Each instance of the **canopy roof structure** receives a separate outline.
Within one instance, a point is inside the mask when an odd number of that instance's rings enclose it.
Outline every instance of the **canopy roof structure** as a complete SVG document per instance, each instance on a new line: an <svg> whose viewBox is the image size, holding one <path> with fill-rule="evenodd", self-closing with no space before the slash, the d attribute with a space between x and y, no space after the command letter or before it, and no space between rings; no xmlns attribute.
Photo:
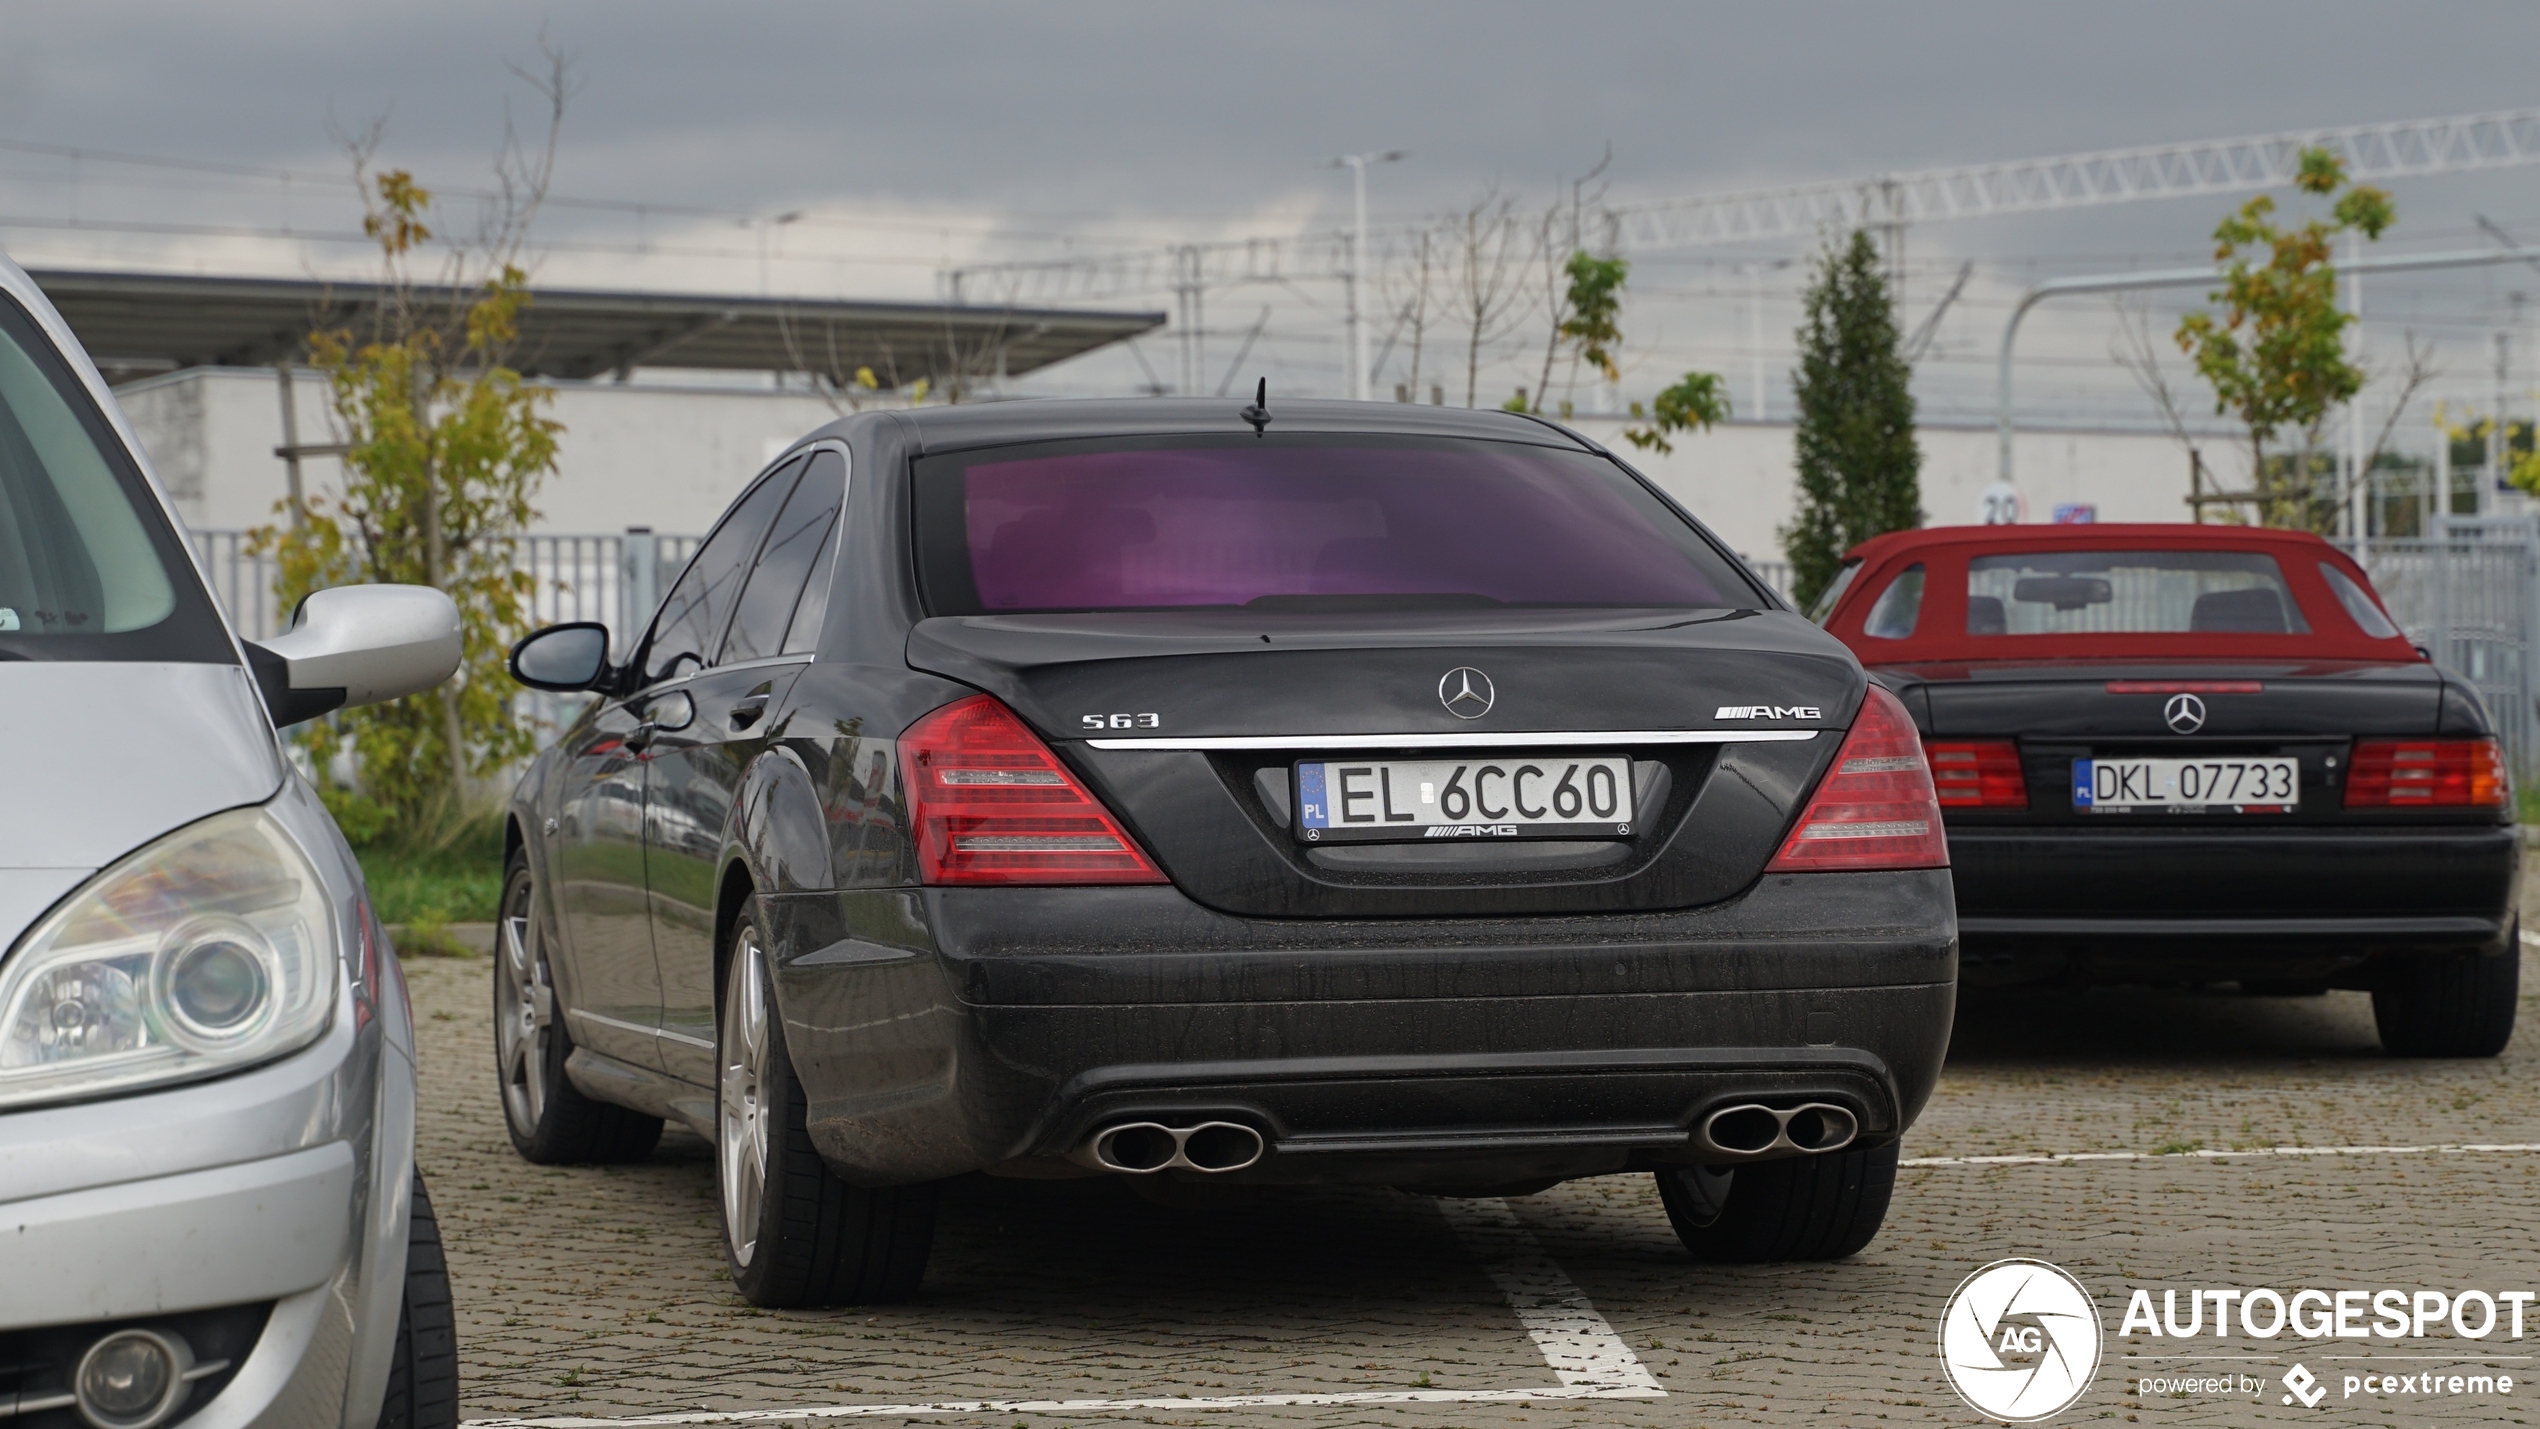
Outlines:
<svg viewBox="0 0 2540 1429"><path fill-rule="evenodd" d="M1163 312L1066 310L1003 306L538 289L525 310L515 364L532 375L571 379L629 375L636 367L818 373L844 385L868 367L882 385L1015 376L1161 327ZM345 329L360 337L385 294L377 284L105 271L46 270L30 273L111 380L190 366L256 366L303 360L311 331Z"/></svg>

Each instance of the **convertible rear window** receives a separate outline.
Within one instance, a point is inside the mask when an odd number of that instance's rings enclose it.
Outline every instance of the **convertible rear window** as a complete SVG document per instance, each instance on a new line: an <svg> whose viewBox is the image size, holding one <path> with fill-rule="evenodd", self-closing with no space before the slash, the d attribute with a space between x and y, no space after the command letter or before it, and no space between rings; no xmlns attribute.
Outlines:
<svg viewBox="0 0 2540 1429"><path fill-rule="evenodd" d="M112 430L31 317L0 295L0 659L232 661L236 658L169 522Z"/></svg>
<svg viewBox="0 0 2540 1429"><path fill-rule="evenodd" d="M1767 602L1727 555L1630 473L1596 454L1507 442L1381 437L1226 437L1052 443L925 458L916 463L919 558L928 607L936 614L1226 608L1317 611L1498 607L1759 607Z"/></svg>
<svg viewBox="0 0 2540 1429"><path fill-rule="evenodd" d="M2258 552L2214 550L2053 551L1979 556L1968 561L1967 630L1968 635L2050 635L2100 633L2245 633L2306 634L2310 631L2274 557Z"/></svg>

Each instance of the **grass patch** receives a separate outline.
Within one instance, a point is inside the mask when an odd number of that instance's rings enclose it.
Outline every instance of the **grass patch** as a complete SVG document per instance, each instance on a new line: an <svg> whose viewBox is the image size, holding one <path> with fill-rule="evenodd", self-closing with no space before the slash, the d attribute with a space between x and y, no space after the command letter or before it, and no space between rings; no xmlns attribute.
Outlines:
<svg viewBox="0 0 2540 1429"><path fill-rule="evenodd" d="M435 941L440 928L452 922L490 922L497 917L502 885L502 821L499 809L485 808L426 813L379 830L354 848L382 923L407 925L414 951L428 951L422 944Z"/></svg>

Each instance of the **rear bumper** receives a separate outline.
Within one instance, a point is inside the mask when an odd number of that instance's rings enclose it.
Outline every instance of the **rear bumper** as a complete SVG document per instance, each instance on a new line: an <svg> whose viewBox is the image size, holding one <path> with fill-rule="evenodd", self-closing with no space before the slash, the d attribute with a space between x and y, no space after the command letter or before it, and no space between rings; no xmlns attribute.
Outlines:
<svg viewBox="0 0 2540 1429"><path fill-rule="evenodd" d="M2223 981L2238 976L2331 977L2385 956L2502 947L2512 932L2522 842L2514 827L2424 825L2355 830L2312 826L2210 833L2172 828L2108 830L2055 826L1950 830L1967 981L2174 979Z"/></svg>
<svg viewBox="0 0 2540 1429"><path fill-rule="evenodd" d="M1512 919L1357 921L1237 919L1208 910L1170 888L937 890L770 899L782 949L780 1002L819 1148L849 1178L881 1185L986 1168L1048 1174L1098 1128L1125 1120L1240 1120L1261 1130L1271 1152L1245 1179L1487 1186L1693 1159L1692 1128L1717 1107L1746 1099L1835 1102L1856 1111L1866 1142L1895 1139L1926 1101L1945 1052L1955 993L1956 931L1946 872L1913 873L1773 876L1734 901L1679 913ZM875 939L897 922L898 947Z"/></svg>

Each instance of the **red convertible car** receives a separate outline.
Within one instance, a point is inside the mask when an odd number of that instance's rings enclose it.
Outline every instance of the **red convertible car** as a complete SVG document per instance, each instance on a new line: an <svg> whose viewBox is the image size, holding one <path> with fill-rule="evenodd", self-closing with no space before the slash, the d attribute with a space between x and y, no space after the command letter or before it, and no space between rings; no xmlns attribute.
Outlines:
<svg viewBox="0 0 2540 1429"><path fill-rule="evenodd" d="M2487 712L2468 683L2431 663L2393 624L2360 566L2316 535L2250 528L2144 524L1938 528L1892 533L1858 546L1812 614L1911 710L1926 744L1944 813L1963 940L1963 982L2228 982L2260 994L2367 988L2385 1050L2404 1056L2489 1056L2510 1037L2517 998L2519 841L2507 771Z"/></svg>

